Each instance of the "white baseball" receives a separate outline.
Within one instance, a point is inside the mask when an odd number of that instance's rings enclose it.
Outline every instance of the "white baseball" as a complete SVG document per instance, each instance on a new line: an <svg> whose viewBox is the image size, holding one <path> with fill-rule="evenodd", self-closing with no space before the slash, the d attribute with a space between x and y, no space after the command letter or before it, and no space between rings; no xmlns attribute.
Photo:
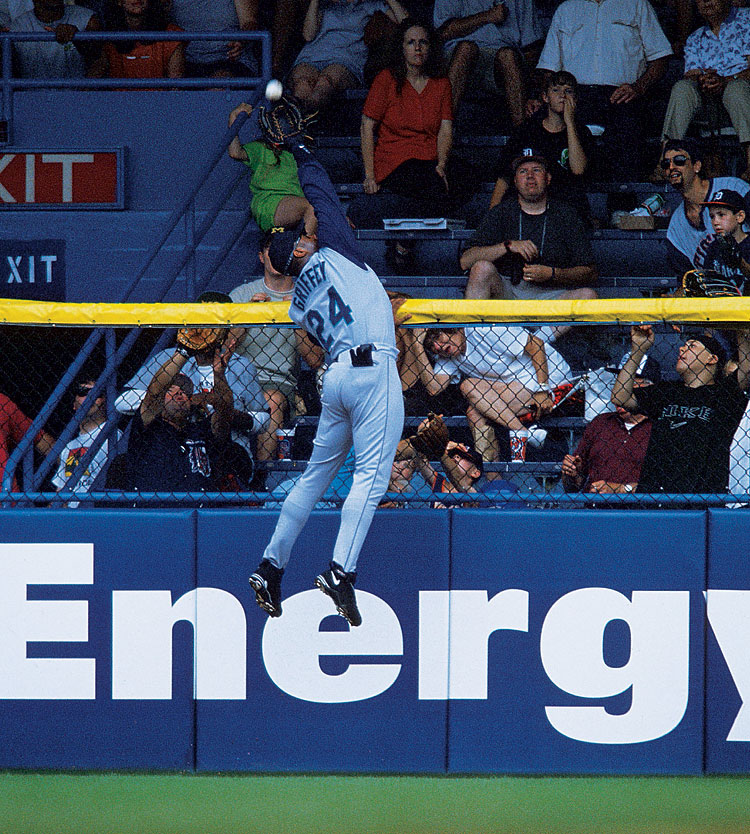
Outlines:
<svg viewBox="0 0 750 834"><path fill-rule="evenodd" d="M273 79L267 83L265 90L265 96L268 101L275 101L281 98L283 91L282 83L279 80Z"/></svg>

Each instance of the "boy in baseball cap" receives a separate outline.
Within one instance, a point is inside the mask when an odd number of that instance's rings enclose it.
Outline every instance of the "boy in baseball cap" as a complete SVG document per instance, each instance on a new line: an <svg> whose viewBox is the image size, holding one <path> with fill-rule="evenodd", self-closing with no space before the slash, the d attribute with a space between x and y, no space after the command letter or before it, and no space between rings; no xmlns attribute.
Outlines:
<svg viewBox="0 0 750 834"><path fill-rule="evenodd" d="M704 269L714 271L735 282L743 293L746 277L750 275L750 238L743 228L747 213L747 207L743 195L733 189L723 189L715 192L702 206L707 206L714 232L716 236L707 247L704 262Z"/></svg>

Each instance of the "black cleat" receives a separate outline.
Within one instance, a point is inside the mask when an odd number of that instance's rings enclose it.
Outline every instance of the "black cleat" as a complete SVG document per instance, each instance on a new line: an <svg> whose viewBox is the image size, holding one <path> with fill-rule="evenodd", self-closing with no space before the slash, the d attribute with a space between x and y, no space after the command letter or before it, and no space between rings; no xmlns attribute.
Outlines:
<svg viewBox="0 0 750 834"><path fill-rule="evenodd" d="M257 604L272 617L280 617L282 613L281 598L281 581L284 571L276 567L268 561L264 559L253 574L249 578L249 583L255 594Z"/></svg>
<svg viewBox="0 0 750 834"><path fill-rule="evenodd" d="M358 626L363 622L356 603L354 587L357 573L346 573L342 567L335 562L331 562L329 569L318 575L315 581L315 585L332 599L339 614L347 620L351 626Z"/></svg>

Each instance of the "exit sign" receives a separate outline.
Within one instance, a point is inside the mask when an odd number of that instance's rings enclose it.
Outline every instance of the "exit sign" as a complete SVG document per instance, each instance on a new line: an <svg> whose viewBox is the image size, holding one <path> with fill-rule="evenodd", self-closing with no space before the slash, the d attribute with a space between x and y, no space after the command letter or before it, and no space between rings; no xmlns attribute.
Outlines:
<svg viewBox="0 0 750 834"><path fill-rule="evenodd" d="M124 208L123 148L112 150L59 151L55 150L23 150L0 153L0 210L7 209L120 209Z"/></svg>

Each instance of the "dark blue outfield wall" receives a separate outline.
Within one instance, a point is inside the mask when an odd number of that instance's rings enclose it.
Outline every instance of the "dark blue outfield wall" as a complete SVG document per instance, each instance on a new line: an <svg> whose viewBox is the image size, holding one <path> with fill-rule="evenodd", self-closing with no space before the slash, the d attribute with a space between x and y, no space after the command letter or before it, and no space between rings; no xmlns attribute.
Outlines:
<svg viewBox="0 0 750 834"><path fill-rule="evenodd" d="M271 621L252 602L246 581L272 531L278 514L264 511L3 511L0 543L0 768L39 768L468 773L657 773L750 772L750 716L742 700L750 697L750 572L745 543L750 540L750 513L740 510L662 512L620 511L487 511L468 510L382 511L377 514L361 558L358 596L365 623L352 631L311 583L329 556L340 516L333 510L313 514L285 576L284 615Z"/></svg>

